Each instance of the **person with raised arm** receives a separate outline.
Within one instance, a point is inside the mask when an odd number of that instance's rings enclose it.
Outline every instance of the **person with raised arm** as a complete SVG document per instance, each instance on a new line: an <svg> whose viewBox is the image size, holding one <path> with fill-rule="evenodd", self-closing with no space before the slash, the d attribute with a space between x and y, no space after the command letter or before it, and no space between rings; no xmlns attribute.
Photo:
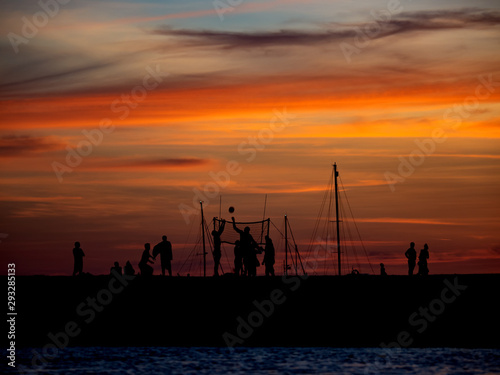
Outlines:
<svg viewBox="0 0 500 375"><path fill-rule="evenodd" d="M214 230L213 229L212 233L214 244L213 256L214 262L214 277L219 276L218 270L220 265L221 253L221 236L224 230L226 222L225 220L222 220L218 231Z"/></svg>
<svg viewBox="0 0 500 375"><path fill-rule="evenodd" d="M242 230L236 227L235 220L232 216L233 229L240 234L240 245L242 253L244 266L247 272L248 276L256 276L256 269L258 265L260 265L256 255L260 248L250 233L250 228L247 226Z"/></svg>

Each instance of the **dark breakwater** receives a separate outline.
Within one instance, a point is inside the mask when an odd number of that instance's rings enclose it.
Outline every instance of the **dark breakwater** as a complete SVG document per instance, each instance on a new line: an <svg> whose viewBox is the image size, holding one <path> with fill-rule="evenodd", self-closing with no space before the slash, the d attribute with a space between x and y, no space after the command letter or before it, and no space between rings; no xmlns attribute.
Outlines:
<svg viewBox="0 0 500 375"><path fill-rule="evenodd" d="M58 347L75 346L320 346L345 347L378 347L382 345L409 347L500 347L500 308L499 297L500 275L434 275L423 278L400 276L349 276L340 277L312 276L306 278L293 276L269 278L259 277L253 279L228 277L210 278L162 277L125 279L108 276L59 277L49 276L17 276L16 281L16 347L43 346L52 342Z"/></svg>

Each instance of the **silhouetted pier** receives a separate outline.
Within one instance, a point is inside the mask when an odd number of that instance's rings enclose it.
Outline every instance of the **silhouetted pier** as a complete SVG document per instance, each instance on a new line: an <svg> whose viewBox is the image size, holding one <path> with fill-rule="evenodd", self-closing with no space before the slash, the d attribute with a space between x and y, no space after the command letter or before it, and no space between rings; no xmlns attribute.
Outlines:
<svg viewBox="0 0 500 375"><path fill-rule="evenodd" d="M240 346L330 346L346 347L377 346L399 342L401 346L500 347L500 306L498 302L498 290L500 275L433 275L426 277L356 275L339 277L329 276L311 276L306 279L294 276L285 279L278 277L237 278L224 276L216 278L159 277L128 280L104 276L61 277L53 276L17 276L17 346L43 346L55 340L62 346L225 346L230 343Z"/></svg>

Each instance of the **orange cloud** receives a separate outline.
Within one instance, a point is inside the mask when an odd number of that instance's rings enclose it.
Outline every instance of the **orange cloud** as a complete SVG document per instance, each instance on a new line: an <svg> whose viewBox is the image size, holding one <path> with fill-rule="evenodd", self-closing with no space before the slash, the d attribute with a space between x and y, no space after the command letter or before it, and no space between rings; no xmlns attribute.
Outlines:
<svg viewBox="0 0 500 375"><path fill-rule="evenodd" d="M101 118L109 118L118 126L176 126L173 124L187 124L191 130L198 129L221 138L230 136L240 128L247 130L258 130L269 123L275 109L287 108L291 111L311 119L306 126L298 126L300 121L286 133L288 137L373 136L424 136L437 127L450 126L443 119L443 112L455 103L462 103L468 92L462 83L442 83L436 95L436 85L423 84L412 88L387 87L382 97L376 87L383 84L376 77L357 89L356 77L340 79L336 77L319 79L312 77L284 78L262 78L244 83L201 88L173 89L151 92L146 99L132 108L120 102L120 96L113 95L56 97L18 101L12 100L0 110L5 126L14 120L18 129L90 127L97 127ZM477 127L465 126L452 134L482 137L491 137L494 120L477 120ZM500 99L500 91L490 96L484 103L497 103ZM204 127L196 126L208 122L210 126ZM338 87L332 89L325 92L325 87Z"/></svg>

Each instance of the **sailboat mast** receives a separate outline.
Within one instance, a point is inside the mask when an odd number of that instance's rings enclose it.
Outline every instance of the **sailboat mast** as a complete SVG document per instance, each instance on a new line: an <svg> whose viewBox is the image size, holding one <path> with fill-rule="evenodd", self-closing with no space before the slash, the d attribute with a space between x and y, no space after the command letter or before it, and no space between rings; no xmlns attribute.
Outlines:
<svg viewBox="0 0 500 375"><path fill-rule="evenodd" d="M339 214L338 193L338 187L337 178L339 174L337 171L337 166L335 162L333 166L334 168L334 173L335 191L336 213L336 226L337 242L338 264L338 274L340 277L341 273L341 254L339 228Z"/></svg>
<svg viewBox="0 0 500 375"><path fill-rule="evenodd" d="M288 273L288 245L287 226L287 216L286 213L284 217L285 223L285 274L287 277Z"/></svg>
<svg viewBox="0 0 500 375"><path fill-rule="evenodd" d="M202 233L203 253L203 267L204 265L203 277L206 277L206 252L205 237L204 218L203 207L203 203L204 202L200 201L201 211L201 223Z"/></svg>

